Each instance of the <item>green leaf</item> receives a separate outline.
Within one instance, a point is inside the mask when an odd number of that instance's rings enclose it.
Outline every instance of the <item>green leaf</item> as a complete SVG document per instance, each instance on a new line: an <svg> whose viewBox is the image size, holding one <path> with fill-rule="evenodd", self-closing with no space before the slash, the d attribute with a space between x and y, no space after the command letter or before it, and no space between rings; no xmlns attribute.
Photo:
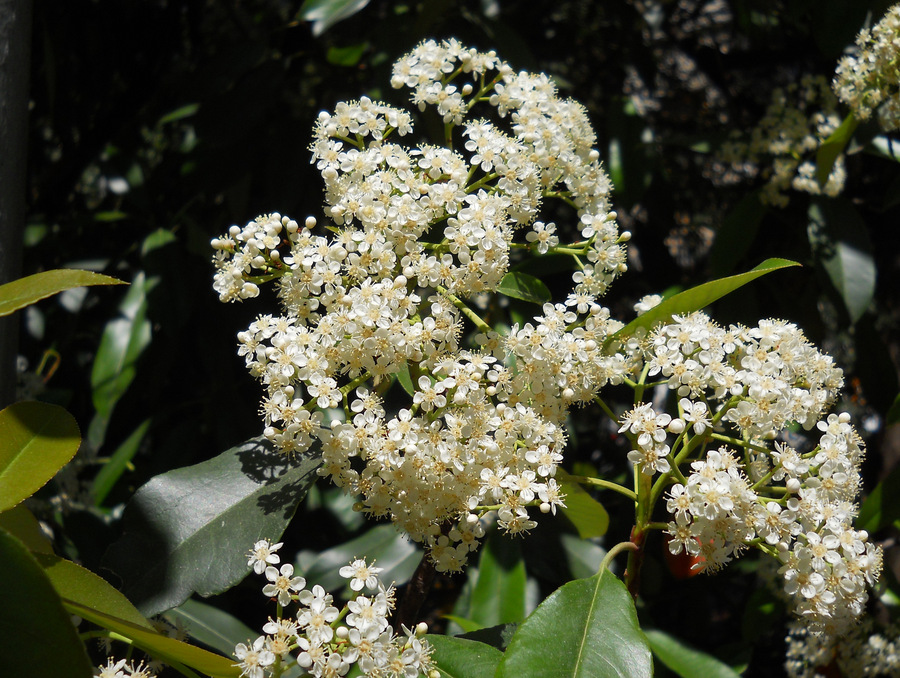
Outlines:
<svg viewBox="0 0 900 678"><path fill-rule="evenodd" d="M365 557L368 562L376 561L383 570L381 577L384 581L392 581L399 585L406 583L412 575L422 557L422 553L390 523L374 526L359 537L319 553L313 561L300 569L309 586L317 584L328 590L340 590L348 584L348 580L340 576L338 570L356 558Z"/></svg>
<svg viewBox="0 0 900 678"><path fill-rule="evenodd" d="M493 678L497 667L504 654L499 650L486 644L472 640L440 635L427 635L426 638L434 649L432 657L436 664L442 678Z"/></svg>
<svg viewBox="0 0 900 678"><path fill-rule="evenodd" d="M92 492L96 506L102 505L106 497L126 469L138 450L152 421L148 418L138 426L132 433L116 450L102 467L94 479L92 485Z"/></svg>
<svg viewBox="0 0 900 678"><path fill-rule="evenodd" d="M886 477L880 482L875 487L862 503L856 522L856 529L862 529L872 534L893 523L900 515L900 466L895 465Z"/></svg>
<svg viewBox="0 0 900 678"><path fill-rule="evenodd" d="M569 582L550 595L519 627L512 639L496 674L497 678L518 678L525 675L531 678L564 678L570 676L588 678L645 678L652 675L652 659L647 641L640 629L632 598L621 581L605 569L591 578Z"/></svg>
<svg viewBox="0 0 900 678"><path fill-rule="evenodd" d="M809 218L808 236L814 252L844 303L852 323L858 321L868 308L875 291L876 265L866 223L849 200L840 199L814 201L810 206L808 214Z"/></svg>
<svg viewBox="0 0 900 678"><path fill-rule="evenodd" d="M0 663L4 675L20 678L91 678L92 669L83 645L71 620L55 590L33 555L14 537L0 530L0 580L3 584L2 603L0 607Z"/></svg>
<svg viewBox="0 0 900 678"><path fill-rule="evenodd" d="M117 617L152 631L153 627L150 623L123 594L100 576L69 560L50 554L35 554L35 557L61 598L87 606L94 610Z"/></svg>
<svg viewBox="0 0 900 678"><path fill-rule="evenodd" d="M895 398L886 415L886 427L900 422L900 393Z"/></svg>
<svg viewBox="0 0 900 678"><path fill-rule="evenodd" d="M114 616L98 611L74 601L63 599L63 604L68 611L104 628L115 632L131 640L134 645L145 652L169 664L184 665L217 678L239 678L241 670L234 665L233 660L190 645Z"/></svg>
<svg viewBox="0 0 900 678"><path fill-rule="evenodd" d="M52 404L36 402L18 402L0 411L0 512L12 508L41 488L74 456L80 446L80 433L73 417L63 408Z"/></svg>
<svg viewBox="0 0 900 678"><path fill-rule="evenodd" d="M479 623L457 615L447 614L449 615L443 615L443 618L458 625L466 634L478 632L485 628Z"/></svg>
<svg viewBox="0 0 900 678"><path fill-rule="evenodd" d="M538 304L548 303L553 297L546 285L538 278L520 271L509 271L500 282L497 291L507 296Z"/></svg>
<svg viewBox="0 0 900 678"><path fill-rule="evenodd" d="M714 242L709 255L710 273L715 276L724 276L730 274L748 251L755 240L761 222L768 208L760 201L758 192L754 191L745 196L725 217L721 225L717 230Z"/></svg>
<svg viewBox="0 0 900 678"><path fill-rule="evenodd" d="M482 549L467 616L469 620L486 627L523 621L528 613L526 591L527 579L524 561L522 557L520 541L495 531L487 540Z"/></svg>
<svg viewBox="0 0 900 678"><path fill-rule="evenodd" d="M226 590L242 579L249 570L246 553L257 539L278 540L315 478L321 458L317 444L293 463L261 437L229 450L210 460L154 477L138 490L124 511L125 535L106 552L106 565L123 579L123 591L145 615L150 616L181 604L194 592L206 597Z"/></svg>
<svg viewBox="0 0 900 678"><path fill-rule="evenodd" d="M739 674L727 665L710 655L690 647L674 637L662 631L653 629L649 630L644 629L644 633L653 653L665 666L682 678L738 678Z"/></svg>
<svg viewBox="0 0 900 678"><path fill-rule="evenodd" d="M562 533L560 537L561 544L569 566L569 570L573 578L588 578L598 571L600 564L608 551L589 540L582 539L576 535Z"/></svg>
<svg viewBox="0 0 900 678"><path fill-rule="evenodd" d="M313 22L312 32L314 36L318 37L336 23L352 16L368 5L369 0L306 0L298 12L298 18L303 21L309 21Z"/></svg>
<svg viewBox="0 0 900 678"><path fill-rule="evenodd" d="M0 513L0 530L4 530L18 539L33 553L53 553L52 545L41 529L39 522L29 510L21 504L11 509Z"/></svg>
<svg viewBox="0 0 900 678"><path fill-rule="evenodd" d="M476 641L487 644L504 652L520 624L512 623L470 631L458 637Z"/></svg>
<svg viewBox="0 0 900 678"><path fill-rule="evenodd" d="M415 395L416 391L415 387L413 383L408 363L405 363L396 374L397 378L401 385L408 395L413 396Z"/></svg>
<svg viewBox="0 0 900 678"><path fill-rule="evenodd" d="M65 290L78 287L101 285L121 285L126 283L114 278L88 271L69 269L56 269L35 274L0 286L0 316L6 316L24 307Z"/></svg>
<svg viewBox="0 0 900 678"><path fill-rule="evenodd" d="M157 124L162 125L172 122L178 121L195 115L200 108L200 104L196 103L185 105L162 116L159 120Z"/></svg>
<svg viewBox="0 0 900 678"><path fill-rule="evenodd" d="M605 345L609 346L613 341L627 337L633 334L640 328L650 329L659 322L668 322L673 315L693 313L739 288L760 277L777 270L800 265L796 262L783 259L769 258L748 272L719 279L700 285L670 297L643 315L639 316L606 340Z"/></svg>
<svg viewBox="0 0 900 678"><path fill-rule="evenodd" d="M570 480L568 475L563 469L557 469L557 479L565 496L565 508L560 508L561 513L569 519L575 527L580 538L587 539L605 535L609 525L609 515L603 506L577 483Z"/></svg>
<svg viewBox="0 0 900 678"><path fill-rule="evenodd" d="M192 638L228 656L233 653L236 645L254 639L259 635L235 617L213 606L189 598L180 606L165 613L165 617L174 624L180 622Z"/></svg>
<svg viewBox="0 0 900 678"><path fill-rule="evenodd" d="M850 112L840 125L819 147L816 156L816 179L820 186L824 186L838 157L843 153L860 121Z"/></svg>
<svg viewBox="0 0 900 678"><path fill-rule="evenodd" d="M351 67L356 66L369 46L368 42L362 43L341 48L339 47L330 47L327 52L326 59L329 63L341 66Z"/></svg>

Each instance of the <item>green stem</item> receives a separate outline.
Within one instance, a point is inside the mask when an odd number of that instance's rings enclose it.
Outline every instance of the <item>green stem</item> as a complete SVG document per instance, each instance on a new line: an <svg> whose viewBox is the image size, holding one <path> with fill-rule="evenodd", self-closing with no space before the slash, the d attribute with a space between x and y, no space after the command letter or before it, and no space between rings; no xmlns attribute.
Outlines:
<svg viewBox="0 0 900 678"><path fill-rule="evenodd" d="M614 482L588 476L569 475L569 479L582 485L587 485L602 489L609 489L617 492L627 497L634 502L638 500L637 494L631 490Z"/></svg>
<svg viewBox="0 0 900 678"><path fill-rule="evenodd" d="M634 550L638 547L630 541L618 543L609 550L603 559L597 571L603 573L609 566L614 558L620 553L625 550Z"/></svg>
<svg viewBox="0 0 900 678"><path fill-rule="evenodd" d="M481 332L488 333L492 331L492 328L461 300L448 290L439 284L436 288L439 293L446 298L468 318Z"/></svg>

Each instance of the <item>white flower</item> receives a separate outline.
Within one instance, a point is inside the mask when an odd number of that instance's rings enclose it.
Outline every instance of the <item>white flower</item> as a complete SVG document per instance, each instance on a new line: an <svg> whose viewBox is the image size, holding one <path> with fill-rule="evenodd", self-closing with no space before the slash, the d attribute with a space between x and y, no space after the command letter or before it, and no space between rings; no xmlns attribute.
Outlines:
<svg viewBox="0 0 900 678"><path fill-rule="evenodd" d="M290 604L292 592L301 592L305 586L306 580L302 577L293 577L293 565L289 564L283 564L279 570L272 566L266 567L265 574L268 580L273 583L263 586L263 594L270 597L277 597L278 602L282 607Z"/></svg>
<svg viewBox="0 0 900 678"><path fill-rule="evenodd" d="M379 583L378 574L382 572L383 568L374 567L374 561L371 566L366 564L365 560L361 559L356 559L350 565L340 568L339 572L340 576L350 579L350 586L353 591L360 591L365 587L372 590L376 589Z"/></svg>
<svg viewBox="0 0 900 678"><path fill-rule="evenodd" d="M272 544L267 540L260 540L255 543L253 547L249 552L248 566L252 566L255 574L262 574L268 565L274 565L280 563L280 557L275 552L284 544L280 543Z"/></svg>
<svg viewBox="0 0 900 678"><path fill-rule="evenodd" d="M241 676L245 676L248 678L264 678L264 669L274 663L275 659L275 654L265 648L265 636L260 636L248 647L246 644L240 643L236 645L234 655L240 662L234 666L238 666L242 671Z"/></svg>

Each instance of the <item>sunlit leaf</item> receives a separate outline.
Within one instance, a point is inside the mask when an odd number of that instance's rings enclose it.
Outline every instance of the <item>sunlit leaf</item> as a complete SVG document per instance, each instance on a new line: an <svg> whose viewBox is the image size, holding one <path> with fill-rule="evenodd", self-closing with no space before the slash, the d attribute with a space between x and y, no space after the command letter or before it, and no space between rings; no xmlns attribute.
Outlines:
<svg viewBox="0 0 900 678"><path fill-rule="evenodd" d="M668 668L682 678L738 678L738 674L730 667L714 657L691 647L674 637L662 631L653 629L649 630L645 629L644 633L655 657Z"/></svg>
<svg viewBox="0 0 900 678"><path fill-rule="evenodd" d="M846 147L859 124L858 120L851 111L833 133L819 146L816 156L816 179L820 186L824 186L833 168L834 164Z"/></svg>
<svg viewBox="0 0 900 678"><path fill-rule="evenodd" d="M300 20L313 22L312 32L314 36L319 36L336 23L352 16L364 8L369 4L369 0L306 0L297 14Z"/></svg>
<svg viewBox="0 0 900 678"><path fill-rule="evenodd" d="M24 307L65 290L80 287L102 285L115 285L128 284L114 278L89 271L70 269L56 269L35 274L0 286L0 316L8 315Z"/></svg>
<svg viewBox="0 0 900 678"><path fill-rule="evenodd" d="M63 604L67 610L97 625L117 633L131 640L136 647L169 664L182 664L216 678L237 678L242 671L234 665L234 659L224 657L166 636L114 616L98 611L74 601L63 599Z"/></svg>
<svg viewBox="0 0 900 678"><path fill-rule="evenodd" d="M52 545L42 530L38 521L31 512L24 505L20 504L0 514L0 530L4 530L18 539L33 553L53 553Z"/></svg>
<svg viewBox="0 0 900 678"><path fill-rule="evenodd" d="M493 678L497 667L503 656L502 652L491 646L477 641L454 637L438 635L429 635L425 637L435 650L432 656L442 678Z"/></svg>
<svg viewBox="0 0 900 678"><path fill-rule="evenodd" d="M0 512L12 508L46 484L76 453L80 444L80 433L73 417L63 408L52 404L36 402L18 402L0 411Z"/></svg>
<svg viewBox="0 0 900 678"><path fill-rule="evenodd" d="M499 284L497 291L506 296L538 304L548 303L552 297L548 288L540 279L520 271L510 271L503 278Z"/></svg>
<svg viewBox="0 0 900 678"><path fill-rule="evenodd" d="M91 678L92 669L84 647L59 596L33 555L14 537L0 530L0 580L2 587L0 610L0 665L3 675L18 678Z"/></svg>
<svg viewBox="0 0 900 678"><path fill-rule="evenodd" d="M748 272L715 280L681 292L665 300L658 305L629 323L605 341L607 346L614 341L632 335L640 328L651 329L656 323L669 321L673 315L688 314L699 310L739 288L760 277L777 270L800 265L796 262L784 259L772 258L766 260Z"/></svg>
<svg viewBox="0 0 900 678"><path fill-rule="evenodd" d="M257 539L278 540L315 478L321 459L317 445L292 462L260 437L231 449L210 460L156 476L138 490L125 509L125 535L109 549L105 564L123 579L122 590L144 614L150 616L181 604L194 592L207 596L222 592L241 580L249 570L246 553Z"/></svg>
<svg viewBox="0 0 900 678"><path fill-rule="evenodd" d="M652 675L652 659L647 641L639 627L633 600L621 581L605 569L595 576L570 582L555 591L519 626L506 651L496 674L497 678L568 678L645 678Z"/></svg>

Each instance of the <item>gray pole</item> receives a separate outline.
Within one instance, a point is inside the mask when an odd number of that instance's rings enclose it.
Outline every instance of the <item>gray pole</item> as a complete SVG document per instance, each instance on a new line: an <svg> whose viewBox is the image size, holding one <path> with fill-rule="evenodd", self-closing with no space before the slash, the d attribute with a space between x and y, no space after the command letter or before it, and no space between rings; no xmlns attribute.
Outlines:
<svg viewBox="0 0 900 678"><path fill-rule="evenodd" d="M21 276L22 241L26 212L26 164L28 129L28 115L32 0L0 0L0 285ZM18 345L18 316L14 315L0 318L0 408L14 401L16 360Z"/></svg>

